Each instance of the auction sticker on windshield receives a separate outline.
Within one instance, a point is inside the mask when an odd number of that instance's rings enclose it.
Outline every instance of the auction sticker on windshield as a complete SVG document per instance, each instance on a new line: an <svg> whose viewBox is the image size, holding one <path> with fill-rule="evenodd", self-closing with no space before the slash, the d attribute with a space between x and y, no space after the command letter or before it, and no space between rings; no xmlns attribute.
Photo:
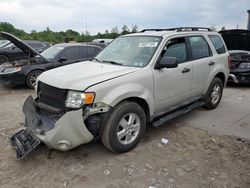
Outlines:
<svg viewBox="0 0 250 188"><path fill-rule="evenodd" d="M158 42L149 42L145 43L139 43L139 47L141 48L146 47L152 48L150 47L156 47L158 44Z"/></svg>

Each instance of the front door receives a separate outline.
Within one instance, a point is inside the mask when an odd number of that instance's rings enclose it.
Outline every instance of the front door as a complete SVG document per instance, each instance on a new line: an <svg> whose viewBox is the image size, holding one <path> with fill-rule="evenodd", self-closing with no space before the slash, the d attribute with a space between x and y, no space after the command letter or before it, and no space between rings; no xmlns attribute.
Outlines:
<svg viewBox="0 0 250 188"><path fill-rule="evenodd" d="M190 96L192 85L192 63L189 59L189 57L186 43L186 39L183 37L179 37L177 38L173 38L168 40L165 45L162 51L159 59L165 56L172 57L177 57L178 67L176 68L171 68L155 69L153 70L154 82L154 93L155 97L156 111L159 112L167 109L170 110L181 104L187 100Z"/></svg>

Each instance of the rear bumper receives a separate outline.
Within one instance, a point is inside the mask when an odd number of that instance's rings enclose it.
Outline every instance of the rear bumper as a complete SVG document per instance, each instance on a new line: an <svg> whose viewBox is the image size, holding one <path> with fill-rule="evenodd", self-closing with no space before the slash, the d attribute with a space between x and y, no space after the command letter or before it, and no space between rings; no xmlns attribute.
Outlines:
<svg viewBox="0 0 250 188"><path fill-rule="evenodd" d="M23 107L23 112L25 115L25 127L29 128L35 136L39 138L39 140L47 145L52 148L63 151L67 151L76 147L82 144L90 142L94 138L87 128L84 122L85 118L81 109L74 111L70 111L61 116L60 118L39 112L36 107L31 96L29 96L26 100Z"/></svg>

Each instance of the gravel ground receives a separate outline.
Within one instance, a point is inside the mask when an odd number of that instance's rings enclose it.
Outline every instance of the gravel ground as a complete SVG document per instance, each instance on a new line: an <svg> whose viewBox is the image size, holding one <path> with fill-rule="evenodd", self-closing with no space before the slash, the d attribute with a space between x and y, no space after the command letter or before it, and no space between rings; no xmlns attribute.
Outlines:
<svg viewBox="0 0 250 188"><path fill-rule="evenodd" d="M242 139L238 137L224 135L194 127L188 122L175 120L167 124L167 126L156 129L148 128L145 135L138 146L133 150L127 153L118 155L110 152L99 142L81 146L69 152L61 152L49 149L45 145L41 145L34 151L24 159L19 161L15 160L15 153L9 143L9 137L22 127L24 118L21 111L24 100L30 94L34 94L34 92L26 88L5 88L0 86L0 183L0 187L96 187L106 187L110 188L121 187L133 187L137 188L152 187L163 188L168 187L203 188L233 188L237 187L242 188L250 188L250 141L246 139ZM170 141L166 144L161 142L162 137ZM196 110L205 113L207 112L201 109ZM225 93L231 91L225 88Z"/></svg>

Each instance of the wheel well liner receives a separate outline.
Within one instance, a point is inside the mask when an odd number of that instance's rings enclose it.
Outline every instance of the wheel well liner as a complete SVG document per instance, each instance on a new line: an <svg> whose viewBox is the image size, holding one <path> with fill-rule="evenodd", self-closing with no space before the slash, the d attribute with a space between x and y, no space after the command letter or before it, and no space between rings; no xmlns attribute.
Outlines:
<svg viewBox="0 0 250 188"><path fill-rule="evenodd" d="M220 79L222 82L225 87L225 83L226 77L225 79L225 74L221 72L220 72L216 74L215 77Z"/></svg>
<svg viewBox="0 0 250 188"><path fill-rule="evenodd" d="M126 101L131 101L136 103L140 105L144 111L146 116L146 121L149 122L150 122L150 111L148 103L147 104L146 100L143 99L138 97L129 97L131 98L127 98L121 101L121 102Z"/></svg>

